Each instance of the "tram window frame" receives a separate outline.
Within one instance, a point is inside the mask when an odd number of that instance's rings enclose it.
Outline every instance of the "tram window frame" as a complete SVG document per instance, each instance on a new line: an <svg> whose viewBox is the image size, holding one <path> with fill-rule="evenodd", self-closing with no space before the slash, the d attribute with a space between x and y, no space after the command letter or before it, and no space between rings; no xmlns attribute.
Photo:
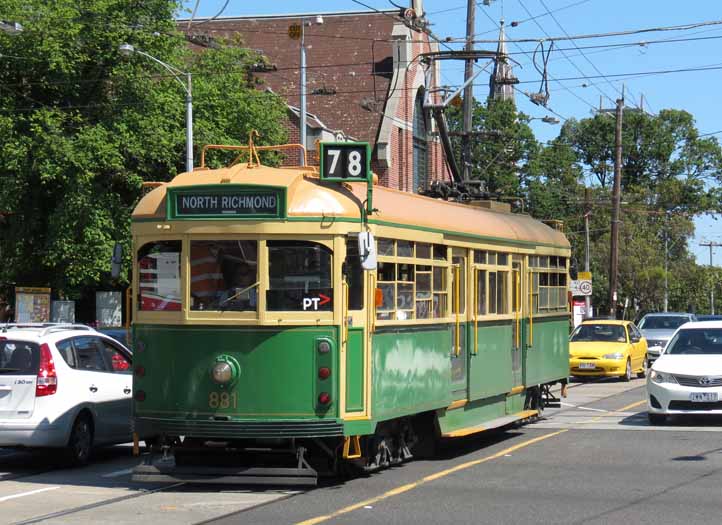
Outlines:
<svg viewBox="0 0 722 525"><path fill-rule="evenodd" d="M476 280L476 315L492 318L507 317L513 313L512 306L511 288L513 283L511 281L512 270L511 261L511 253L494 250L474 250L474 260L473 271L475 272Z"/></svg>
<svg viewBox="0 0 722 525"><path fill-rule="evenodd" d="M267 272L267 286L264 291L265 295L267 312L332 312L335 299L333 278L334 258L333 250L323 244L313 241L281 239L265 241L268 265ZM295 307L289 307L290 295L297 294L300 288L274 287L274 278L277 282L292 284L288 277L292 277L287 270L289 258L288 254L277 259L273 259L275 250L286 249L295 247L316 249L320 257L326 258L318 261L318 287L311 289L308 282L315 279L307 278L305 286ZM332 299L322 304L318 301L311 301L306 308L305 298L314 299L322 294ZM297 269L298 265L290 265ZM281 266L278 262L285 262ZM277 268L281 268L276 275Z"/></svg>
<svg viewBox="0 0 722 525"><path fill-rule="evenodd" d="M449 317L448 305L449 283L448 273L450 266L448 260L448 246L421 241L415 241L387 238L378 238L379 246L383 248L383 255L379 247L379 264L377 271L377 285L381 292L381 303L376 310L377 320L397 323L406 321L435 322ZM423 286L418 286L419 281L424 281Z"/></svg>
<svg viewBox="0 0 722 525"><path fill-rule="evenodd" d="M257 313L259 306L259 289L260 285L259 256L260 245L257 240L229 238L220 238L208 239L194 238L189 240L189 300L189 310L194 313L199 312L220 312ZM205 291L199 283L205 282Z"/></svg>
<svg viewBox="0 0 722 525"><path fill-rule="evenodd" d="M536 255L538 256L529 256L529 267L532 274L532 287L531 291L532 303L532 314L556 314L567 311L568 263L568 257L562 256Z"/></svg>
<svg viewBox="0 0 722 525"><path fill-rule="evenodd" d="M183 300L182 270L183 252L183 244L181 239L155 239L143 243L136 252L135 262L137 270L137 308L140 313L161 312L181 312ZM156 293L157 298L151 297L148 292L152 284L156 291L160 290L160 280L157 265L159 257L154 257L156 264L154 268L141 268L145 260L153 255L168 254L164 259L169 259L168 263L172 264L174 258L176 262L176 268L175 275L165 276L163 284L167 287L169 292L173 281L175 281L175 293ZM144 279L144 274L157 277L154 279ZM149 307L155 303L158 307Z"/></svg>

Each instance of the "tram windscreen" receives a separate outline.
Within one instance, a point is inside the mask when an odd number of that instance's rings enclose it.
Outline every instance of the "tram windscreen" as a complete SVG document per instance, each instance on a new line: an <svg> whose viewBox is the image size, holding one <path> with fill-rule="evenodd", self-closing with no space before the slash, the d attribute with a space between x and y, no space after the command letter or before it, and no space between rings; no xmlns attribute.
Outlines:
<svg viewBox="0 0 722 525"><path fill-rule="evenodd" d="M266 295L267 309L271 311L331 311L333 306L332 271L332 261L331 250L317 243L301 241L268 241L269 271L269 288Z"/></svg>
<svg viewBox="0 0 722 525"><path fill-rule="evenodd" d="M190 286L191 310L198 311L204 310L225 311L255 311L257 307L258 270L257 265L257 242L248 240L193 240L190 245L190 265L191 281Z"/></svg>
<svg viewBox="0 0 722 525"><path fill-rule="evenodd" d="M172 241L157 241L148 243L142 246L138 252L138 268L139 290L138 305L140 311L181 311L181 285L180 274L181 240Z"/></svg>

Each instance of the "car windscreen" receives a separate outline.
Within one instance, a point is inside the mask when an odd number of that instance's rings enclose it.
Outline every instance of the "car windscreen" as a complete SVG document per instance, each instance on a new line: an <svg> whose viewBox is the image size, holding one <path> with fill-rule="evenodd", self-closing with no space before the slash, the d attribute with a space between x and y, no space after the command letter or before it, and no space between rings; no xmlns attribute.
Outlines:
<svg viewBox="0 0 722 525"><path fill-rule="evenodd" d="M604 324L582 324L574 331L571 337L571 342L626 342L626 337L624 327L620 325Z"/></svg>
<svg viewBox="0 0 722 525"><path fill-rule="evenodd" d="M0 338L0 375L36 375L38 371L40 350L37 344L29 342L9 340Z"/></svg>
<svg viewBox="0 0 722 525"><path fill-rule="evenodd" d="M690 318L685 316L645 316L642 320L639 326L640 329L651 330L673 330L685 323L690 321Z"/></svg>
<svg viewBox="0 0 722 525"><path fill-rule="evenodd" d="M713 328L709 329L684 329L677 332L665 349L665 354L672 355L722 355L722 328Z"/></svg>

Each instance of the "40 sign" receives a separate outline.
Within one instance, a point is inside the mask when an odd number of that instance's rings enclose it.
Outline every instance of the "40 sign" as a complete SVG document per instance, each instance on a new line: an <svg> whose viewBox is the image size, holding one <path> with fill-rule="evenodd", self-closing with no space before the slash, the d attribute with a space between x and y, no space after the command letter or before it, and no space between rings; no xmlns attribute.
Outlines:
<svg viewBox="0 0 722 525"><path fill-rule="evenodd" d="M569 290L572 296L578 297L579 296L591 296L593 290L592 285L592 281L584 279L582 280L574 280L570 281Z"/></svg>

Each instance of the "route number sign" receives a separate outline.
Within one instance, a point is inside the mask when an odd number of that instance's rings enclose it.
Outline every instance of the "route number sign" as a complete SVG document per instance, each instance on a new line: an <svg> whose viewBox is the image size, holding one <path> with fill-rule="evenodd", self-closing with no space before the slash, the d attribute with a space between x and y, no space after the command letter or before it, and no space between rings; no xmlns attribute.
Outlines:
<svg viewBox="0 0 722 525"><path fill-rule="evenodd" d="M320 177L322 181L339 182L368 182L370 175L370 147L368 143L348 142L344 143L320 143Z"/></svg>

